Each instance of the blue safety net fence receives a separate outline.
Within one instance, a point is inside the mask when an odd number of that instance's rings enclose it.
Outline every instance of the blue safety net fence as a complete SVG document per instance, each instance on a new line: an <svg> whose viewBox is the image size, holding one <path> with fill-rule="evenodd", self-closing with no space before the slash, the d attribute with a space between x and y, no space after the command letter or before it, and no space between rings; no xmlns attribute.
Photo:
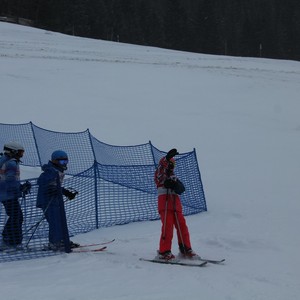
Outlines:
<svg viewBox="0 0 300 300"><path fill-rule="evenodd" d="M133 146L115 146L106 144L98 140L87 130L83 132L70 133L56 132L40 128L31 122L24 124L0 124L0 148L8 141L16 141L22 144L26 150L22 159L21 176L22 177L23 168L32 170L34 177L28 178L32 185L31 193L20 199L22 209L24 217L23 228L23 242L21 250L9 249L0 252L0 262L3 262L49 256L58 253L43 249L48 243L48 223L44 220L41 209L36 208L37 184L37 179L41 171L40 167L48 162L53 151L61 149L68 153L69 162L63 186L67 188L75 188L79 193L74 200L65 202L65 206L70 236L91 231L98 228L124 224L133 222L159 219L157 208L157 193L154 181L154 172L160 158L167 153L152 146L151 142L145 144ZM192 152L176 155L176 174L185 185L186 191L181 196L184 214L189 215L199 213L207 210L204 192L197 160L195 148ZM0 234L8 217L2 204L0 204Z"/></svg>

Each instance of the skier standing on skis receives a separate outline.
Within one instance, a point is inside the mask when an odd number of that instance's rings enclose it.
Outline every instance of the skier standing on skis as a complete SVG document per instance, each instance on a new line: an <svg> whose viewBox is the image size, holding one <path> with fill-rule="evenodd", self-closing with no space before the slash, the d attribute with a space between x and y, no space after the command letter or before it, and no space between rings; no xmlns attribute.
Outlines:
<svg viewBox="0 0 300 300"><path fill-rule="evenodd" d="M52 153L51 160L46 164L42 166L43 172L38 179L37 184L39 185L36 206L42 209L49 226L49 240L48 249L56 251L60 251L63 250L68 253L71 252L71 248L75 248L80 245L70 241L67 223L63 196L66 196L70 200L74 199L77 193L69 190L62 187L63 180L65 175L63 171L67 170L68 158L67 153L61 150L57 150Z"/></svg>
<svg viewBox="0 0 300 300"><path fill-rule="evenodd" d="M23 215L20 204L18 199L24 195L30 192L31 185L29 181L23 184L20 184L20 169L19 165L24 153L24 149L22 145L13 141L5 144L3 149L4 151L0 159L0 200L4 206L8 218L6 223L2 232L3 242L2 247L16 247L21 244L23 239L22 232Z"/></svg>
<svg viewBox="0 0 300 300"><path fill-rule="evenodd" d="M184 217L182 211L182 206L179 195L185 191L184 186L178 178L174 175L174 170L176 162L174 156L179 154L176 149L171 149L166 156L161 158L155 173L154 179L157 187L158 195L158 209L162 224L158 258L168 260L175 258L171 251L174 227L175 226L177 234L179 249L180 252L183 256L191 258L198 255L192 250L190 239L189 231Z"/></svg>

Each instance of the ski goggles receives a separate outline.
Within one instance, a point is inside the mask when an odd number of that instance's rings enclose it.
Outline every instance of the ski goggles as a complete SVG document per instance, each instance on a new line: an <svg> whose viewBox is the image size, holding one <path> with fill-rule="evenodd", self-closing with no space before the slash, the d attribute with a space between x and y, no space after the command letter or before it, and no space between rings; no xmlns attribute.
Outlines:
<svg viewBox="0 0 300 300"><path fill-rule="evenodd" d="M59 159L58 162L59 164L64 166L68 164L68 159Z"/></svg>

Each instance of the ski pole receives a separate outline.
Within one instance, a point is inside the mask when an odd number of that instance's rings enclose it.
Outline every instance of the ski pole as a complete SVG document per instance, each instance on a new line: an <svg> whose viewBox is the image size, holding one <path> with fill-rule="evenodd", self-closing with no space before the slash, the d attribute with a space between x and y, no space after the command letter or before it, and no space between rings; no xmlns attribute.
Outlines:
<svg viewBox="0 0 300 300"><path fill-rule="evenodd" d="M26 200L26 196L23 192L22 194L22 198L21 203L20 205L22 210L23 205L24 207L24 214L26 217L27 213L27 209ZM26 229L26 219L25 217L23 222L25 227Z"/></svg>
<svg viewBox="0 0 300 300"><path fill-rule="evenodd" d="M167 213L168 203L169 189L167 189L167 194L166 198L165 211L164 217L163 230L163 234L162 239L165 240L166 234L166 229Z"/></svg>
<svg viewBox="0 0 300 300"><path fill-rule="evenodd" d="M43 215L41 219L35 224L31 227L29 229L26 233L28 233L31 229L35 228L34 229L30 237L26 243L25 247L27 248L36 231L39 226L45 218L45 215Z"/></svg>
<svg viewBox="0 0 300 300"><path fill-rule="evenodd" d="M44 214L41 219L36 223L29 228L30 229L27 229L23 235L25 235L30 232L33 228L39 225L45 218Z"/></svg>
<svg viewBox="0 0 300 300"><path fill-rule="evenodd" d="M183 245L184 254L186 254L186 250L184 244L183 237L181 229L179 222L177 213L176 208L176 201L175 203L176 199L174 194L173 197L173 201L174 213L177 226L177 227L179 234L180 239Z"/></svg>
<svg viewBox="0 0 300 300"><path fill-rule="evenodd" d="M43 210L43 215L40 220L29 228L25 233L26 234L31 230L34 228L34 231L32 233L25 246L27 248L30 242L39 226L46 217L46 215L45 215L49 207L52 202L53 198L49 202L44 211ZM70 200L68 200L68 199L64 201L66 202ZM79 193L76 190L77 194Z"/></svg>
<svg viewBox="0 0 300 300"><path fill-rule="evenodd" d="M45 209L44 211L43 209L43 215L39 221L35 224L29 228L30 229L25 232L28 233L31 229L35 228L34 229L32 233L25 246L27 248L37 229L42 222L46 217L45 213L46 213L49 207L52 202L53 198L52 197L51 201L49 201Z"/></svg>

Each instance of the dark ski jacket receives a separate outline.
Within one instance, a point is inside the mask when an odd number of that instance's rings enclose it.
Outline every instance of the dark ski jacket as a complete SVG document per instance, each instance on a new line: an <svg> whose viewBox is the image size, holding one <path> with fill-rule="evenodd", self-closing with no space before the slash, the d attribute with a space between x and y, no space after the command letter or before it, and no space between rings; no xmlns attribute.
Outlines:
<svg viewBox="0 0 300 300"><path fill-rule="evenodd" d="M20 171L19 162L17 159L9 157L8 155L4 154L0 159L0 201L2 202L8 200L16 199L20 197L21 197L20 182Z"/></svg>
<svg viewBox="0 0 300 300"><path fill-rule="evenodd" d="M44 210L51 205L52 206L59 206L63 201L63 192L62 183L64 175L62 169L61 169L50 161L48 163L42 166L43 173L39 177L37 183L39 187L38 191L37 200L36 206Z"/></svg>

